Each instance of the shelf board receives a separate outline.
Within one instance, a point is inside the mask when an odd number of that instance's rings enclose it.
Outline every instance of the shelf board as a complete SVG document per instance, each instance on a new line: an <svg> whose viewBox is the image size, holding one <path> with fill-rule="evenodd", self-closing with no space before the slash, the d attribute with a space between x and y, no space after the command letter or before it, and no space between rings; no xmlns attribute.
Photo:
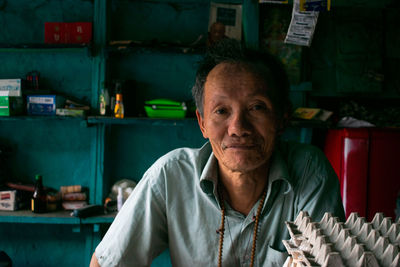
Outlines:
<svg viewBox="0 0 400 267"><path fill-rule="evenodd" d="M120 119L112 117L91 116L87 118L89 124L97 124L120 125L138 125L161 126L183 126L189 124L196 123L197 125L197 120L194 118L172 119L163 119L139 117L131 117Z"/></svg>
<svg viewBox="0 0 400 267"><path fill-rule="evenodd" d="M37 121L52 120L56 121L57 120L68 120L85 121L85 117L81 117L63 116L50 115L48 116L0 116L0 122L3 121Z"/></svg>
<svg viewBox="0 0 400 267"><path fill-rule="evenodd" d="M132 117L128 117L123 119L119 119L114 117L106 116L88 116L87 118L83 117L57 116L9 116L11 117L4 116L0 116L0 121L43 121L50 120L59 121L63 120L74 121L72 120L78 121L85 122L89 125L96 125L100 124L107 125L131 125L154 126L165 126L169 127L174 126L180 126L197 125L197 118L177 118L173 119L165 118ZM326 122L311 120L291 120L287 126L297 128L326 128L330 125Z"/></svg>
<svg viewBox="0 0 400 267"><path fill-rule="evenodd" d="M311 91L309 96L316 98L320 98L341 99L352 99L350 98L359 99L364 99L368 100L369 99L374 100L378 99L383 100L397 99L396 100L400 99L400 92L383 92L385 91L379 92L331 92L315 91Z"/></svg>
<svg viewBox="0 0 400 267"><path fill-rule="evenodd" d="M320 121L316 120L291 120L289 123L289 127L294 128L329 128L330 125L329 122Z"/></svg>
<svg viewBox="0 0 400 267"><path fill-rule="evenodd" d="M91 51L91 45L85 44L0 44L0 52L74 52Z"/></svg>
<svg viewBox="0 0 400 267"><path fill-rule="evenodd" d="M15 211L0 211L0 223L25 223L48 224L65 224L72 225L87 224L91 224L112 223L115 217L115 213L99 216L95 216L82 219L72 216L71 216L69 211L59 211L39 214L33 213L29 210L19 210Z"/></svg>
<svg viewBox="0 0 400 267"><path fill-rule="evenodd" d="M183 54L198 55L202 55L206 52L206 48L201 46L196 46L196 47L188 45L187 46L183 45L169 44L139 44L131 43L129 44L119 44L111 45L107 46L105 50L109 53L122 53L120 54L129 53L135 53L156 52L174 54Z"/></svg>

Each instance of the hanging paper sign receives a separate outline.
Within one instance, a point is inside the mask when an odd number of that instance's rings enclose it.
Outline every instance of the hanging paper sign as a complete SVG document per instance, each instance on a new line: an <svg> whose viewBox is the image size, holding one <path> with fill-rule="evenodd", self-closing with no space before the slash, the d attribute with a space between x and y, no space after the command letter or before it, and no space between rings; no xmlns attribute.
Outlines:
<svg viewBox="0 0 400 267"><path fill-rule="evenodd" d="M317 22L318 17L319 13L318 11L300 11L300 0L294 0L292 14L291 22L284 42L290 44L305 46L310 46Z"/></svg>

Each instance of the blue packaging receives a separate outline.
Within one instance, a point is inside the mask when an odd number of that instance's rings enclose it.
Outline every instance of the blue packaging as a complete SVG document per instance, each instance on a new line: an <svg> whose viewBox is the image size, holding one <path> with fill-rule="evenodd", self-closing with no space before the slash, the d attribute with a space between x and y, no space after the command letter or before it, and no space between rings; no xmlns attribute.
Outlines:
<svg viewBox="0 0 400 267"><path fill-rule="evenodd" d="M27 111L28 115L56 115L56 95L28 95L27 98Z"/></svg>

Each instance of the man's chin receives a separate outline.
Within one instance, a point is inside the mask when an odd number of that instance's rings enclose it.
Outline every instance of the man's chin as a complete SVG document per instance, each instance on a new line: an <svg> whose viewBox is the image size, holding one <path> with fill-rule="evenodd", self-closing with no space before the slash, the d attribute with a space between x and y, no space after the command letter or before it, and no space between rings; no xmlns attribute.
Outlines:
<svg viewBox="0 0 400 267"><path fill-rule="evenodd" d="M241 161L231 162L225 165L232 171L235 172L246 173L251 172L257 169L264 164L265 164L265 161L257 160L245 159L247 160Z"/></svg>

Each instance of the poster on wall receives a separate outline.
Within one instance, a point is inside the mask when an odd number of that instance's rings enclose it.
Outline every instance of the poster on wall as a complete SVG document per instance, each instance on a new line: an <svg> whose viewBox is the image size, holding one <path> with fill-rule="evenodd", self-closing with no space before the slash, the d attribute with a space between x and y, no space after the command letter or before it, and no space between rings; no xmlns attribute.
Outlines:
<svg viewBox="0 0 400 267"><path fill-rule="evenodd" d="M210 6L209 27L209 38L208 43L212 43L219 39L226 38L232 38L237 40L241 40L242 36L242 4L227 4L211 2Z"/></svg>

